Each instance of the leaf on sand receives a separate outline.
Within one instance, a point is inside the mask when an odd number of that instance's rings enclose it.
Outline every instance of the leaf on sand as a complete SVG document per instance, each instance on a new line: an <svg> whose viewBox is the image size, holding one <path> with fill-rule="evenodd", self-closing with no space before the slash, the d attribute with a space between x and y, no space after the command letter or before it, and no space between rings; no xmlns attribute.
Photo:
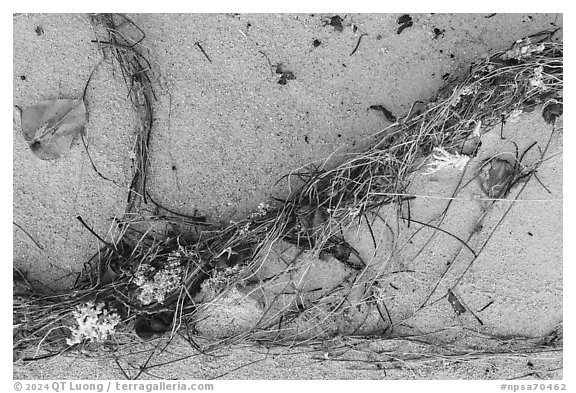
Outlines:
<svg viewBox="0 0 576 393"><path fill-rule="evenodd" d="M448 300L456 314L456 315L460 315L466 312L466 308L463 306L459 300L451 290L449 290L448 293Z"/></svg>
<svg viewBox="0 0 576 393"><path fill-rule="evenodd" d="M545 106L543 110L542 115L547 124L551 124L555 123L556 118L562 115L563 113L563 104L561 103L553 103Z"/></svg>
<svg viewBox="0 0 576 393"><path fill-rule="evenodd" d="M514 180L516 174L514 166L504 159L494 158L483 165L480 171L478 178L482 189L489 198L505 198Z"/></svg>
<svg viewBox="0 0 576 393"><path fill-rule="evenodd" d="M37 157L43 160L52 160L57 159L69 150L75 136L84 129L87 120L85 106L83 100L79 99L59 99L53 100L42 101L34 105L21 109L22 132L24 137L32 151Z"/></svg>

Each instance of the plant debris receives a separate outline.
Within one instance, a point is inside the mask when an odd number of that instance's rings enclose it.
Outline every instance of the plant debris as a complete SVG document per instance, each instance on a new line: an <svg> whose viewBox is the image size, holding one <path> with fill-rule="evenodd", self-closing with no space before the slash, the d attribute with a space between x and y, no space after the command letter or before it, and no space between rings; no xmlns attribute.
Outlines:
<svg viewBox="0 0 576 393"><path fill-rule="evenodd" d="M44 31L42 27L41 26L37 26L35 29L36 34L39 36L43 35L44 33Z"/></svg>
<svg viewBox="0 0 576 393"><path fill-rule="evenodd" d="M164 312L149 316L145 316L139 317L134 325L134 330L137 335L143 340L149 340L153 338L161 335L170 329L170 321L171 313Z"/></svg>
<svg viewBox="0 0 576 393"><path fill-rule="evenodd" d="M437 39L441 36L444 36L445 30L446 29L441 29L434 27L433 31L434 35L433 39Z"/></svg>
<svg viewBox="0 0 576 393"><path fill-rule="evenodd" d="M350 54L351 57L357 50L360 44L361 40L363 37L369 35L366 33L362 33L358 39L357 43L354 49L353 50Z"/></svg>
<svg viewBox="0 0 576 393"><path fill-rule="evenodd" d="M125 211L130 212L135 209L140 201L148 203L148 194L146 190L148 159L148 146L154 119L152 102L157 99L151 83L154 76L154 70L146 55L148 50L142 43L146 36L142 29L129 18L122 14L104 14L91 14L92 23L98 27L104 27L107 37L91 41L98 44L105 59L111 58L116 61L128 90L128 95L138 116L139 121L136 127L134 146L132 154L135 158L133 168L133 176L129 187L128 204Z"/></svg>
<svg viewBox="0 0 576 393"><path fill-rule="evenodd" d="M517 60L515 61L525 60L530 58L536 54L541 53L546 47L541 43L532 43L531 37L528 37L523 39L516 41L512 48L505 53L502 57L503 60Z"/></svg>
<svg viewBox="0 0 576 393"><path fill-rule="evenodd" d="M403 30L409 27L413 26L413 22L412 17L408 14L404 14L398 18L397 23L399 26L397 30L397 34L402 34Z"/></svg>
<svg viewBox="0 0 576 393"><path fill-rule="evenodd" d="M476 312L481 312L485 310L489 307L496 301L493 300L491 300L479 310Z"/></svg>
<svg viewBox="0 0 576 393"><path fill-rule="evenodd" d="M547 124L554 124L555 122L557 117L561 116L563 113L563 107L562 103L557 102L555 103L550 103L546 105L545 106L542 112L542 115Z"/></svg>
<svg viewBox="0 0 576 393"><path fill-rule="evenodd" d="M346 242L343 232L365 222L369 229L383 207L401 209L405 201L416 198L408 192L409 176L421 167L422 160L435 152L444 162L462 163L452 156L466 141L499 124L526 104L539 105L552 102L562 103L563 73L563 44L542 39L543 49L509 63L503 50L470 67L469 73L453 79L427 102L414 104L408 113L370 139L370 145L363 151L349 155L334 166L309 165L286 176L291 185L297 184L287 198L271 205L263 204L257 213L225 225L215 225L179 215L145 217L132 210L116 222L119 233L86 264L86 268L71 291L47 295L40 293L14 295L14 350L33 346L53 354L61 353L71 332L61 328L63 320L72 320L75 308L89 301L114 306L122 321L136 320L140 338L152 337L172 326L182 326L191 345L201 352L243 341L277 345L310 345L310 340L347 334L322 322L351 313L357 307L346 305L357 301L350 295L360 289L362 296L375 288L359 252ZM201 322L200 314L234 298L244 284L252 295L241 294L243 301L254 302L253 295L295 283L290 276L298 277L305 285L304 273L313 265L304 264L305 257L346 273L347 277L335 288L320 290L314 282L305 289L295 287L265 299L266 309L246 331L230 333L201 347L196 344L195 325ZM523 176L523 167L497 161L486 164L485 190L497 196ZM137 67L134 61L145 62L132 51L121 46L129 83ZM202 303L196 300L203 286L218 286L214 299ZM458 316L468 310L450 290L448 300ZM142 225L171 227L165 232L142 232ZM530 82L541 65L541 88L535 88ZM288 81L294 75L278 64L275 71ZM144 91L149 81L140 79L133 90ZM276 263L280 269L267 276L262 273ZM369 302L361 305L371 313L376 306ZM162 312L171 317L153 320ZM459 360L463 354L451 352L452 357ZM434 148L441 148L451 156L441 154ZM117 46L99 42L111 50ZM558 339L554 335L549 341L554 344ZM477 257L476 253L463 241L459 239ZM145 177L146 165L140 174ZM498 345L504 341L493 338Z"/></svg>
<svg viewBox="0 0 576 393"><path fill-rule="evenodd" d="M504 197L509 188L512 184L515 176L515 170L514 166L504 159L495 158L490 160L483 166L479 175L480 183L481 187L487 196L491 198L499 198Z"/></svg>
<svg viewBox="0 0 576 393"><path fill-rule="evenodd" d="M343 24L342 26L343 19L338 15L337 15L330 17L329 20L324 22L324 26L328 25L334 27L335 32L336 31L341 32L343 31Z"/></svg>
<svg viewBox="0 0 576 393"><path fill-rule="evenodd" d="M205 51L199 42L195 42L195 44L200 50L209 62L212 63L211 59L210 58Z"/></svg>
<svg viewBox="0 0 576 393"><path fill-rule="evenodd" d="M448 298L447 296L448 301L451 305L454 311L458 316L466 312L466 308L463 306L459 300L451 290L448 290Z"/></svg>
<svg viewBox="0 0 576 393"><path fill-rule="evenodd" d="M393 123L397 122L397 118L393 115L391 111L390 111L382 105L373 105L368 108L371 110L375 110L379 111L384 115L387 120Z"/></svg>
<svg viewBox="0 0 576 393"><path fill-rule="evenodd" d="M275 72L280 75L280 77L278 81L278 83L282 85L286 85L289 80L295 80L296 78L293 72L285 69L281 63L276 66L276 68Z"/></svg>
<svg viewBox="0 0 576 393"><path fill-rule="evenodd" d="M523 23L530 22L534 19L533 18L531 15L525 15L522 19L522 21Z"/></svg>
<svg viewBox="0 0 576 393"><path fill-rule="evenodd" d="M33 153L39 158L43 160L54 160L59 158L69 150L76 135L84 130L87 119L86 111L83 100L79 99L58 99L54 100L42 101L34 105L27 107L21 109L21 118L23 135Z"/></svg>

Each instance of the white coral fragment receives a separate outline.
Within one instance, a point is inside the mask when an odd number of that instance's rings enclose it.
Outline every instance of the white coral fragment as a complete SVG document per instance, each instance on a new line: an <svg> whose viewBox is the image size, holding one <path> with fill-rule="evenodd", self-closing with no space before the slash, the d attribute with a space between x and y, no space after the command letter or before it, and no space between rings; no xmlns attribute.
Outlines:
<svg viewBox="0 0 576 393"><path fill-rule="evenodd" d="M78 325L71 329L72 333L71 338L65 339L68 345L78 344L85 340L89 340L93 341L102 342L110 335L114 333L114 328L120 321L120 316L114 312L110 312L104 308L104 303L99 303L95 305L94 302L88 302L83 305L79 305L72 313Z"/></svg>
<svg viewBox="0 0 576 393"><path fill-rule="evenodd" d="M432 157L434 161L430 163L427 170L424 174L429 175L441 170L451 168L455 168L459 170L463 170L470 159L470 157L466 155L462 155L458 153L451 154L444 149L440 147L435 147L433 151Z"/></svg>
<svg viewBox="0 0 576 393"><path fill-rule="evenodd" d="M137 297L144 306L156 302L163 303L167 294L179 287L182 281L183 269L180 265L181 258L185 251L183 248L170 253L167 259L167 264L161 269L157 270L149 264L141 264L135 274L133 282L139 287L139 293Z"/></svg>

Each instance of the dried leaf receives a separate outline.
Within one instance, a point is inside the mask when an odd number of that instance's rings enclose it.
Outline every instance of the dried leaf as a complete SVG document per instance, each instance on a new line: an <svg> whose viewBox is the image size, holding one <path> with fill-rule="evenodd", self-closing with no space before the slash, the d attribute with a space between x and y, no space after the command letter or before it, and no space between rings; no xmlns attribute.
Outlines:
<svg viewBox="0 0 576 393"><path fill-rule="evenodd" d="M562 103L553 103L545 106L543 110L542 115L547 124L551 124L555 123L556 118L562 115L563 113L563 107Z"/></svg>
<svg viewBox="0 0 576 393"><path fill-rule="evenodd" d="M342 25L343 19L338 15L336 15L330 18L330 20L329 25L334 27L334 30L339 32L343 31L343 27Z"/></svg>
<svg viewBox="0 0 576 393"><path fill-rule="evenodd" d="M32 151L37 157L43 160L53 160L58 158L67 152L70 148L75 136L84 129L87 119L85 106L83 100L79 99L59 99L43 101L31 106L21 109L22 132Z"/></svg>
<svg viewBox="0 0 576 393"><path fill-rule="evenodd" d="M466 312L466 309L461 303L451 290L449 290L448 293L448 300L456 314L460 315Z"/></svg>
<svg viewBox="0 0 576 393"><path fill-rule="evenodd" d="M494 158L483 166L479 174L480 185L486 195L491 198L504 198L509 190L509 188L513 181L515 176L515 167L507 161L502 159Z"/></svg>
<svg viewBox="0 0 576 393"><path fill-rule="evenodd" d="M398 18L397 23L400 26L397 30L397 34L401 34L403 30L409 27L413 26L413 21L410 15L409 14L405 14Z"/></svg>

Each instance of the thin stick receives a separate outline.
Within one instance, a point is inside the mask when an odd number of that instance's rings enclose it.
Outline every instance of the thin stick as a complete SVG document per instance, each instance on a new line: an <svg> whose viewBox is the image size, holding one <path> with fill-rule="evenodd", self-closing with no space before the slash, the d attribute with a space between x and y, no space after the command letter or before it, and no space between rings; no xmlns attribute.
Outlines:
<svg viewBox="0 0 576 393"><path fill-rule="evenodd" d="M27 235L30 240L34 243L39 250L43 252L44 250L44 248L20 225L13 221L13 225L14 225L18 228L25 234Z"/></svg>
<svg viewBox="0 0 576 393"><path fill-rule="evenodd" d="M85 132L81 132L80 134L83 145L84 148L91 165L93 169L99 177L101 177L103 180L108 181L116 185L117 186L121 187L121 185L117 183L117 182L113 180L108 178L101 173L96 166L93 161L88 148L88 145L85 140L84 133Z"/></svg>
<svg viewBox="0 0 576 393"><path fill-rule="evenodd" d="M477 253L464 241L455 235L437 226L426 223L416 220L412 218L411 221L421 225L435 229L440 231L452 237L458 241L463 245L473 254L475 258L477 257ZM405 217L401 217L401 218L406 219Z"/></svg>
<svg viewBox="0 0 576 393"><path fill-rule="evenodd" d="M112 243L107 242L103 239L93 230L87 225L80 215L79 214L76 218L85 228L101 242L106 246L112 251L117 254L119 254L118 250L115 245L111 244Z"/></svg>
<svg viewBox="0 0 576 393"><path fill-rule="evenodd" d="M357 43L354 49L353 50L350 54L351 57L357 50L360 44L361 40L363 37L369 35L366 33L362 33L358 39Z"/></svg>
<svg viewBox="0 0 576 393"><path fill-rule="evenodd" d="M209 57L199 42L197 42L199 41L195 42L195 44L201 51L209 62L212 63L211 59Z"/></svg>

